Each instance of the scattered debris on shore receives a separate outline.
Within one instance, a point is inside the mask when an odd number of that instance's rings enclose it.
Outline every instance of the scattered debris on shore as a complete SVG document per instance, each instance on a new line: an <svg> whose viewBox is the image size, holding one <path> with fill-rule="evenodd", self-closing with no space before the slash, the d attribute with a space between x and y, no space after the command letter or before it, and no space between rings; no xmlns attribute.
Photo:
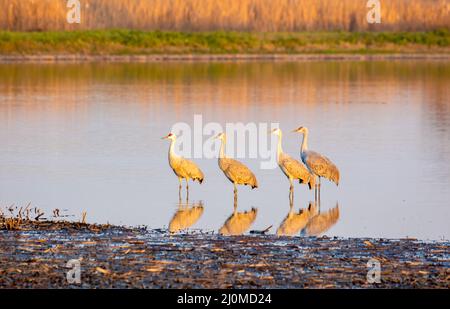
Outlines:
<svg viewBox="0 0 450 309"><path fill-rule="evenodd" d="M0 288L356 288L450 288L450 267L449 242L424 242L412 239L376 239L313 237L279 237L262 233L239 236L225 237L218 234L199 231L189 231L173 234L165 230L149 230L144 227L126 227L84 223L82 218L77 222L59 218L45 219L39 210L32 211L30 207L21 211L12 217L0 212ZM68 261L78 259L81 267L81 282L69 284L67 279ZM372 258L378 261L381 268L381 283L371 283L366 279L371 267L368 263ZM58 212L53 211L53 217L57 217Z"/></svg>

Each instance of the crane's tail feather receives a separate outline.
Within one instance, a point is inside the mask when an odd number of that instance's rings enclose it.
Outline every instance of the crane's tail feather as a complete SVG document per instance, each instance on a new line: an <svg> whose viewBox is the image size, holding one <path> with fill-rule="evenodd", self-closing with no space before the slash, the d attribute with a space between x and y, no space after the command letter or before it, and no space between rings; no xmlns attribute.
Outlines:
<svg viewBox="0 0 450 309"><path fill-rule="evenodd" d="M248 183L245 184L252 186L250 187L253 189L258 188L258 182L255 176L253 174L252 177Z"/></svg>
<svg viewBox="0 0 450 309"><path fill-rule="evenodd" d="M194 180L192 181L198 181L200 185L201 184L202 184L204 180L204 178L202 177L197 177L192 179Z"/></svg>
<svg viewBox="0 0 450 309"><path fill-rule="evenodd" d="M254 180L252 185L252 189L258 188L258 180L257 182L256 177L254 177Z"/></svg>
<svg viewBox="0 0 450 309"><path fill-rule="evenodd" d="M337 187L338 185L339 187L340 175L340 174L338 170L337 170L333 176L334 176L333 179L333 180Z"/></svg>

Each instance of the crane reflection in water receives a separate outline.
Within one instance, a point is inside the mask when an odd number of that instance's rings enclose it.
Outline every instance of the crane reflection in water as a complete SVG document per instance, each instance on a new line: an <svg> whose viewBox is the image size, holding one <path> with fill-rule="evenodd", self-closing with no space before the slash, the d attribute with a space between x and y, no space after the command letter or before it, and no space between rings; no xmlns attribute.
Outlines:
<svg viewBox="0 0 450 309"><path fill-rule="evenodd" d="M281 223L276 232L277 236L294 236L298 235L305 236L318 236L324 233L337 223L340 215L338 202L336 206L324 212L321 212L320 207L320 200L315 202L309 202L308 207L299 209L298 213L294 208L294 201L290 198L289 212L288 213Z"/></svg>
<svg viewBox="0 0 450 309"><path fill-rule="evenodd" d="M237 203L237 192L235 192L234 197L234 203L233 212L227 219L223 225L219 230L219 234L226 236L235 235L233 236L244 234L251 226L255 220L257 215L257 209L252 207L250 211L238 212L237 209L238 208Z"/></svg>
<svg viewBox="0 0 450 309"><path fill-rule="evenodd" d="M294 200L290 199L290 208L288 213L278 228L276 232L277 236L293 236L298 235L301 230L305 228L309 221L316 213L316 208L314 203L310 202L309 206L305 209L299 209L298 213L294 209L293 205L293 201Z"/></svg>
<svg viewBox="0 0 450 309"><path fill-rule="evenodd" d="M188 200L184 202L180 199L179 200L178 207L171 220L169 224L169 232L174 233L188 229L192 226L199 220L202 215L204 211L203 203L202 201L195 203L190 204Z"/></svg>
<svg viewBox="0 0 450 309"><path fill-rule="evenodd" d="M297 211L295 210L293 199L289 199L290 204L288 213L276 231L276 236L320 236L326 232L337 223L340 217L340 212L338 202L335 207L321 212L319 202L310 202L306 208L302 208ZM180 198L176 211L169 222L169 232L174 233L186 230L196 224L204 212L204 207L202 201L191 203L187 200L183 203ZM232 215L231 213L219 230L219 234L225 236L234 236L241 235L247 232L255 221L257 216L258 210L253 207L248 211L238 212L237 199L235 195Z"/></svg>
<svg viewBox="0 0 450 309"><path fill-rule="evenodd" d="M339 219L340 215L338 202L336 206L324 212L320 212L320 206L316 215L312 216L306 225L302 230L300 234L303 236L318 236L328 231L331 227L335 225Z"/></svg>

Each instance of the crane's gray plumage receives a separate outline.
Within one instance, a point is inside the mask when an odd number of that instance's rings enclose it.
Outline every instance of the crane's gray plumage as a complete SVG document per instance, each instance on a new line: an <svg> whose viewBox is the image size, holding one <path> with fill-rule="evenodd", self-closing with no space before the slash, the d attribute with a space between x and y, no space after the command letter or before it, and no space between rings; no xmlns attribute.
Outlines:
<svg viewBox="0 0 450 309"><path fill-rule="evenodd" d="M184 158L175 154L174 149L174 145L176 141L176 136L172 133L162 138L171 140L168 156L169 162L170 167L171 167L175 174L179 179L181 189L181 180L184 179L186 180L186 186L188 189L188 180L191 179L197 181L201 184L204 179L204 174L196 164L190 160Z"/></svg>
<svg viewBox="0 0 450 309"><path fill-rule="evenodd" d="M253 188L257 188L258 186L257 180L254 174L244 165L238 161L228 158L219 158L219 166L224 173L227 178L232 182L236 184L243 185L249 185Z"/></svg>
<svg viewBox="0 0 450 309"><path fill-rule="evenodd" d="M249 168L240 162L236 160L226 157L225 154L226 135L223 132L216 137L221 140L220 152L218 162L220 168L228 179L234 184L236 191L236 185L249 185L253 189L258 187L258 183L256 178Z"/></svg>
<svg viewBox="0 0 450 309"><path fill-rule="evenodd" d="M314 151L307 150L301 153L302 160L314 174L320 177L323 177L334 182L337 186L339 183L339 171L335 164L331 162L331 160L324 156Z"/></svg>
<svg viewBox="0 0 450 309"><path fill-rule="evenodd" d="M282 147L282 130L278 128L271 131L278 136L277 157L277 161L280 168L289 180L292 188L292 180L294 179L299 180L299 183L303 183L307 184L311 190L315 183L315 177L308 169L304 164L293 158L287 154L283 152Z"/></svg>
<svg viewBox="0 0 450 309"><path fill-rule="evenodd" d="M197 181L201 184L203 182L204 178L203 172L198 167L195 163L187 159L180 157L176 157L176 158L172 156L169 160L169 163L175 174L179 177L187 180L191 179Z"/></svg>
<svg viewBox="0 0 450 309"><path fill-rule="evenodd" d="M314 151L308 150L308 136L309 130L305 127L300 127L293 132L298 132L303 134L303 139L301 149L301 158L303 162L313 174L319 177L322 177L334 182L337 186L339 184L340 176L339 170L335 164L331 160L324 156Z"/></svg>

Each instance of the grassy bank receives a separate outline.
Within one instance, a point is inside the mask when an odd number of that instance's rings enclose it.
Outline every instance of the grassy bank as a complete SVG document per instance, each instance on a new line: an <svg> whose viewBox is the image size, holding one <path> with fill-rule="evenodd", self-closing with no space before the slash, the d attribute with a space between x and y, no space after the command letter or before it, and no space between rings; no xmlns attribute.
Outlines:
<svg viewBox="0 0 450 309"><path fill-rule="evenodd" d="M424 53L430 52L445 53L450 52L450 32L446 30L438 30L426 32L317 32L271 33L227 32L174 32L123 30L96 30L92 31L42 32L12 32L4 31L0 32L0 54L7 55L76 54L96 55L179 54L249 54L282 53L290 54L301 53Z"/></svg>

